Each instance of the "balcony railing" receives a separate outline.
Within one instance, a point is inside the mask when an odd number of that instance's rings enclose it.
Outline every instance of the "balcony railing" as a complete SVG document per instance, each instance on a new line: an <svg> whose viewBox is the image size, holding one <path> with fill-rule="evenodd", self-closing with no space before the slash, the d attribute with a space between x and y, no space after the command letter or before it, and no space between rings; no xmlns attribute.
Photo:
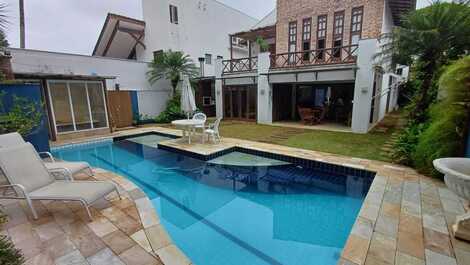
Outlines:
<svg viewBox="0 0 470 265"><path fill-rule="evenodd" d="M223 69L223 74L231 73L235 73L246 72L257 70L258 62L258 57L252 57L250 58L243 58L230 60L226 60L222 61Z"/></svg>
<svg viewBox="0 0 470 265"><path fill-rule="evenodd" d="M355 63L357 59L357 55L358 45L349 45L351 46L346 46L322 49L304 51L278 54L271 55L271 68L293 68L316 65L338 64L342 64Z"/></svg>

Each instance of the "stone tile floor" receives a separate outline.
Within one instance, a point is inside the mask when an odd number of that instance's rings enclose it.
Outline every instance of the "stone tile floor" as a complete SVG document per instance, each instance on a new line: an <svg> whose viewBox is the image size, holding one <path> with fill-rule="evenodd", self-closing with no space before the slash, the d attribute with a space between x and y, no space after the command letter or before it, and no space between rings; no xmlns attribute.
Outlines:
<svg viewBox="0 0 470 265"><path fill-rule="evenodd" d="M453 238L451 228L456 216L468 210L468 202L463 201L445 187L444 182L418 174L413 169L382 162L341 156L269 144L224 138L221 144L226 148L237 146L366 169L377 173L341 256L340 265L470 265L470 243ZM100 179L111 179L117 182L125 192L126 199L118 202L113 198L96 206L93 211L95 218L93 222L88 222L83 211L71 203L37 203L42 218L34 222L22 203L15 202L6 205L5 209L11 219L0 233L9 235L17 246L24 250L28 260L27 264L180 264L190 264L189 260L178 250L162 227L148 198L134 185L123 178L100 170L96 177ZM182 141L164 142L184 150L204 154L220 149L220 145L187 145ZM180 131L155 127L128 131L126 134L139 133L153 130L180 136Z"/></svg>
<svg viewBox="0 0 470 265"><path fill-rule="evenodd" d="M160 225L158 217L151 203L145 195L134 185L118 175L99 169L95 169L95 178L101 180L111 180L119 184L123 199L119 200L116 195L111 194L105 199L99 201L91 208L93 220L89 220L86 213L79 203L65 202L35 201L34 204L40 218L35 221L24 202L11 200L0 200L3 210L8 216L8 221L0 230L0 234L8 235L16 246L21 250L26 260L26 265L47 265L51 264L60 265L77 264L100 265L109 264L152 265L172 264L179 265L189 265L190 261L174 246L166 232ZM78 175L76 179L88 179L86 175Z"/></svg>

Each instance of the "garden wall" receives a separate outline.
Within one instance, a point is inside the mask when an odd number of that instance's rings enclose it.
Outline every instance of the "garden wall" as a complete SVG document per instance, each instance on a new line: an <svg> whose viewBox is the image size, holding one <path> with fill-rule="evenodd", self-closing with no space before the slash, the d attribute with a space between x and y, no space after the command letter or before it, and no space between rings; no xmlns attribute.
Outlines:
<svg viewBox="0 0 470 265"><path fill-rule="evenodd" d="M50 150L49 143L48 128L47 121L47 117L45 112L45 108L42 107L44 103L42 100L41 90L41 86L38 84L28 84L16 83L14 84L0 84L0 93L5 93L5 94L2 100L2 112L9 112L14 106L14 97L21 97L29 99L32 102L39 104L40 108L39 108L42 112L42 118L40 122L40 125L35 128L30 134L25 137L25 140L33 144L37 151L42 152Z"/></svg>

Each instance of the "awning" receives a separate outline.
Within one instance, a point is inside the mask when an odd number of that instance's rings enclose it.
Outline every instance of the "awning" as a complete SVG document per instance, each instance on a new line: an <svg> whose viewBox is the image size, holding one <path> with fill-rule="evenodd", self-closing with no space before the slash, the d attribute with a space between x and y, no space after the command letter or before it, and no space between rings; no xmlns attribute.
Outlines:
<svg viewBox="0 0 470 265"><path fill-rule="evenodd" d="M131 18L115 14L109 13L102 29L98 40L96 44L92 56L98 56L109 57L127 59L131 57L137 45L141 45L144 49L146 48L143 40L145 33L145 23L144 21Z"/></svg>
<svg viewBox="0 0 470 265"><path fill-rule="evenodd" d="M240 32L230 35L233 37L238 37L246 40L255 41L259 37L266 39L275 38L276 36L276 27L277 26L273 25L272 26L268 26L260 28L250 30L248 31Z"/></svg>

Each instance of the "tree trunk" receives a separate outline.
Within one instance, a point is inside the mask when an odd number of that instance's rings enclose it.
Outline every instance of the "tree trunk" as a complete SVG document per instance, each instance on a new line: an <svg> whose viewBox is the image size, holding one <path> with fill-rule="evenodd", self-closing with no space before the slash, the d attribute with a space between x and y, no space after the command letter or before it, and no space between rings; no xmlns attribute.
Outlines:
<svg viewBox="0 0 470 265"><path fill-rule="evenodd" d="M179 80L178 79L174 79L172 80L171 81L171 82L173 90L173 96L176 95L176 91Z"/></svg>

